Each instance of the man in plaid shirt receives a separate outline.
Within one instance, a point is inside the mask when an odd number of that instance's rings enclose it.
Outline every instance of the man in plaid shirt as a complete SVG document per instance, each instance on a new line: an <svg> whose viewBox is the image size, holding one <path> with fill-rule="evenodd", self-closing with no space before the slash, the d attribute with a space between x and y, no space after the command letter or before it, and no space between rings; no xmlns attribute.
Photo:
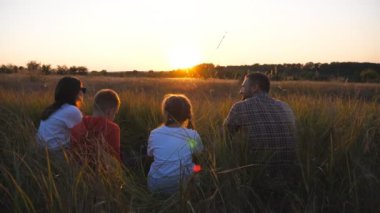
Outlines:
<svg viewBox="0 0 380 213"><path fill-rule="evenodd" d="M259 73L253 73L246 76L240 90L243 100L238 102L233 105L227 117L224 122L224 126L231 135L237 132L243 132L248 141L248 145L251 156L255 159L255 163L273 166L290 165L294 164L296 159L296 133L295 118L292 109L285 103L274 99L269 96L270 82L266 75Z"/></svg>

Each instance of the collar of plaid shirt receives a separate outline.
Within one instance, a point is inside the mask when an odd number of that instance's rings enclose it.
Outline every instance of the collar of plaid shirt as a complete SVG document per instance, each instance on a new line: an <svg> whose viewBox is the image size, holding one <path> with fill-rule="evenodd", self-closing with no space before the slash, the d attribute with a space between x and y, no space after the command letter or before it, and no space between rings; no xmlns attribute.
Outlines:
<svg viewBox="0 0 380 213"><path fill-rule="evenodd" d="M260 99L260 97L267 98L265 97L270 97L268 93L260 91L261 92L254 93L251 97L247 98L246 97L246 101L248 99L259 97Z"/></svg>

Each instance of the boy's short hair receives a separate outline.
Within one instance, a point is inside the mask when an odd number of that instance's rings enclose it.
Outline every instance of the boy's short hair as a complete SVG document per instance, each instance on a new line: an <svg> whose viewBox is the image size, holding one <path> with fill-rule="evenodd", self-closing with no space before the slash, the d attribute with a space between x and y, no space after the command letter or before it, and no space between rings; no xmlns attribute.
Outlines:
<svg viewBox="0 0 380 213"><path fill-rule="evenodd" d="M97 92L94 98L94 109L96 109L102 111L103 113L112 108L119 108L120 106L120 99L118 95L114 90L110 89L102 89Z"/></svg>

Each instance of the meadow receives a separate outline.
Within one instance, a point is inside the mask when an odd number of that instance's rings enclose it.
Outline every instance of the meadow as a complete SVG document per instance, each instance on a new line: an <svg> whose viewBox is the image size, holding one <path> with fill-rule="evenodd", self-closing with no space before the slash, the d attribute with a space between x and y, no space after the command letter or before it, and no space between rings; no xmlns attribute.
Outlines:
<svg viewBox="0 0 380 213"><path fill-rule="evenodd" d="M124 165L116 166L112 172L94 172L87 168L56 160L48 152L37 148L34 138L42 110L52 102L55 85L60 76L49 76L12 74L0 75L0 208L10 212L266 212L276 211L276 205L283 200L287 200L292 212L380 212L380 85L351 83L292 81L272 82L271 96L289 103L296 115L298 132L298 156L300 167L300 174L294 177L294 185L282 188L283 197L277 198L270 193L272 184L265 181L265 176L261 169L251 166L249 156L245 156L242 142L225 138L221 130L222 124L232 104L239 100L240 82L235 80L169 79L142 78L92 77L79 77L88 89L82 110L84 114L90 114L92 98L96 91L103 88L111 88L119 93L122 103L120 111L116 118L121 130L121 139ZM195 177L200 181L171 197L161 197L150 193L145 185L148 163L143 156L150 131L161 124L160 103L166 93L183 93L191 99L194 109L195 127L202 137L205 148L200 160L203 170Z"/></svg>

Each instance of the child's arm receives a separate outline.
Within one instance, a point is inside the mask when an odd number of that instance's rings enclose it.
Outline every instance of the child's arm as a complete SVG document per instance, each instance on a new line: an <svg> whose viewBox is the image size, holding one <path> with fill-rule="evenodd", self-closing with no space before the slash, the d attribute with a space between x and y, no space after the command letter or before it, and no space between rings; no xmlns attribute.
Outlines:
<svg viewBox="0 0 380 213"><path fill-rule="evenodd" d="M113 152L115 157L120 161L121 160L120 151L120 129L117 125L113 130L111 134L110 133L110 137L109 141Z"/></svg>
<svg viewBox="0 0 380 213"><path fill-rule="evenodd" d="M151 133L148 140L147 151L147 156L152 157L153 157L153 137L155 137L151 134L153 133Z"/></svg>
<svg viewBox="0 0 380 213"><path fill-rule="evenodd" d="M190 139L190 145L192 152L192 157L193 161L195 164L199 164L200 160L201 151L205 148L204 147L202 143L201 139L198 133L196 131L193 139Z"/></svg>

